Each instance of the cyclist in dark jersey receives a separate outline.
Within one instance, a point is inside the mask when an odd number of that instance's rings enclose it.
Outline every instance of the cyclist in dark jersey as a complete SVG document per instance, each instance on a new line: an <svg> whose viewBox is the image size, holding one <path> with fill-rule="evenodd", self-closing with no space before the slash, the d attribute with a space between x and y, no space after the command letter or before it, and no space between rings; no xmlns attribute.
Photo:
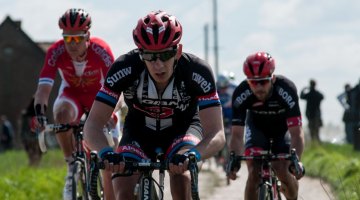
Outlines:
<svg viewBox="0 0 360 200"><path fill-rule="evenodd" d="M161 148L171 163L169 168L171 190L173 199L190 199L190 175L187 170L188 158L189 153L194 153L198 161L206 159L214 155L224 146L225 142L220 103L215 84L214 78L210 67L206 62L191 54L182 52L182 45L179 43L182 35L182 27L178 20L173 16L161 11L155 11L138 20L138 24L133 31L133 39L138 48L119 57L111 67L103 85L98 94L90 112L89 117L85 125L85 139L93 149L97 150L100 158L106 163L106 170L121 173L124 169L124 163L114 164L111 158L114 153L108 146L105 138L101 132L103 126L112 112L120 95L124 93L124 99L128 107L128 112L124 122L123 135L116 153L118 153L126 159L132 159L139 160L145 158L155 159L156 149ZM138 179L138 174L128 177L117 177L113 181L117 199L133 199L133 190Z"/></svg>
<svg viewBox="0 0 360 200"><path fill-rule="evenodd" d="M251 155L255 153L259 150L268 150L270 137L274 140L272 151L276 154L281 153L289 153L291 148L295 148L300 160L304 145L304 137L296 87L292 81L285 77L280 75L274 75L275 65L275 61L268 53L262 52L258 52L248 56L244 63L243 69L247 79L240 83L234 92L232 100L233 104L232 137L230 144L230 150L235 152L238 155ZM290 161L278 161L273 163L273 167L279 179L282 183L281 188L287 199L297 199L298 187L298 179L302 177L303 173L295 176ZM253 199L257 199L257 189L260 182L259 174L260 170L260 166L255 162L251 161L247 161L247 165L249 173L245 191L245 199L249 200ZM239 167L235 167L235 170L229 175L231 179L235 180ZM299 167L303 168L301 162Z"/></svg>

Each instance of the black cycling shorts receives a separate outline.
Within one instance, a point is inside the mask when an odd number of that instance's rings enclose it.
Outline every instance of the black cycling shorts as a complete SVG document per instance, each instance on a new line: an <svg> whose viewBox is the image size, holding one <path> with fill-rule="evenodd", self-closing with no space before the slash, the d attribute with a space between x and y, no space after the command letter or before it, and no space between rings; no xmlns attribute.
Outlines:
<svg viewBox="0 0 360 200"><path fill-rule="evenodd" d="M150 158L151 160L155 161L158 149L164 152L165 158L169 158L177 152L181 147L186 146L195 146L203 139L202 133L202 129L200 124L192 124L184 131L176 131L173 127L160 132L155 133L149 130L144 129L141 133L137 132L133 132L132 129L126 128L124 127L123 135L121 139L118 147L117 152L125 153L129 155L133 154L131 157L138 159L144 158L146 159ZM139 131L139 129L136 130Z"/></svg>
<svg viewBox="0 0 360 200"><path fill-rule="evenodd" d="M284 133L281 134L271 135L271 133L265 133L265 132L255 128L251 126L246 126L245 129L245 152L247 149L254 148L260 148L263 150L269 150L270 148L270 138L274 139L273 140L272 149L271 149L273 153L277 154L282 153L289 153L291 141L290 140L290 135L288 131Z"/></svg>

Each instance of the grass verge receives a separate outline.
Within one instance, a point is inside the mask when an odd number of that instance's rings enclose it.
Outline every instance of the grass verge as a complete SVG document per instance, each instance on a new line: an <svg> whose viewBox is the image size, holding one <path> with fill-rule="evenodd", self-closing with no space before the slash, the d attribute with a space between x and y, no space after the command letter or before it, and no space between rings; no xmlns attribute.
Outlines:
<svg viewBox="0 0 360 200"><path fill-rule="evenodd" d="M334 194L336 195L339 200L360 200L360 153L353 151L352 146L348 145L339 145L327 143L320 144L311 144L305 151L302 160L305 166L307 171L307 175L318 177L326 181L332 186Z"/></svg>

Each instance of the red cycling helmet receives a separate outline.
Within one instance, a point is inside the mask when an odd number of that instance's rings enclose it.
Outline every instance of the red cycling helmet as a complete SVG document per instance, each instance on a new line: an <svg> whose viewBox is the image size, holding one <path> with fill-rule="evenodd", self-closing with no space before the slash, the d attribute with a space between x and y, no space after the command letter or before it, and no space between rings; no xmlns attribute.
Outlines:
<svg viewBox="0 0 360 200"><path fill-rule="evenodd" d="M274 71L275 69L275 61L271 56L269 53L263 52L256 52L256 53L249 55L246 59L244 63L243 68L244 73L247 77L248 78L259 78L270 77Z"/></svg>
<svg viewBox="0 0 360 200"><path fill-rule="evenodd" d="M83 9L70 8L72 9L68 9L60 18L59 21L59 25L60 29L66 30L77 31L87 31L90 29L91 25L91 18L89 14Z"/></svg>
<svg viewBox="0 0 360 200"><path fill-rule="evenodd" d="M146 16L138 20L137 25L133 31L133 38L135 43L139 49L154 50L160 50L177 45L180 41L182 34L182 27L178 20L177 20L175 16L170 15L163 11L150 12L147 16Z"/></svg>

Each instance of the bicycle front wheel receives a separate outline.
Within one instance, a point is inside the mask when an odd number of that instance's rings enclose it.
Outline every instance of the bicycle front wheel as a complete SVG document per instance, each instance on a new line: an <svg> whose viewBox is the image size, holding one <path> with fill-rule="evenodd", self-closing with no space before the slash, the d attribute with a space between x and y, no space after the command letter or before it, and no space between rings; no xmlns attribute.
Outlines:
<svg viewBox="0 0 360 200"><path fill-rule="evenodd" d="M75 161L73 169L72 186L72 192L73 200L87 200L89 199L87 193L87 184L85 166L79 161Z"/></svg>
<svg viewBox="0 0 360 200"><path fill-rule="evenodd" d="M265 184L261 184L259 188L258 195L258 199L261 200L273 200L272 191L271 193L271 188Z"/></svg>

